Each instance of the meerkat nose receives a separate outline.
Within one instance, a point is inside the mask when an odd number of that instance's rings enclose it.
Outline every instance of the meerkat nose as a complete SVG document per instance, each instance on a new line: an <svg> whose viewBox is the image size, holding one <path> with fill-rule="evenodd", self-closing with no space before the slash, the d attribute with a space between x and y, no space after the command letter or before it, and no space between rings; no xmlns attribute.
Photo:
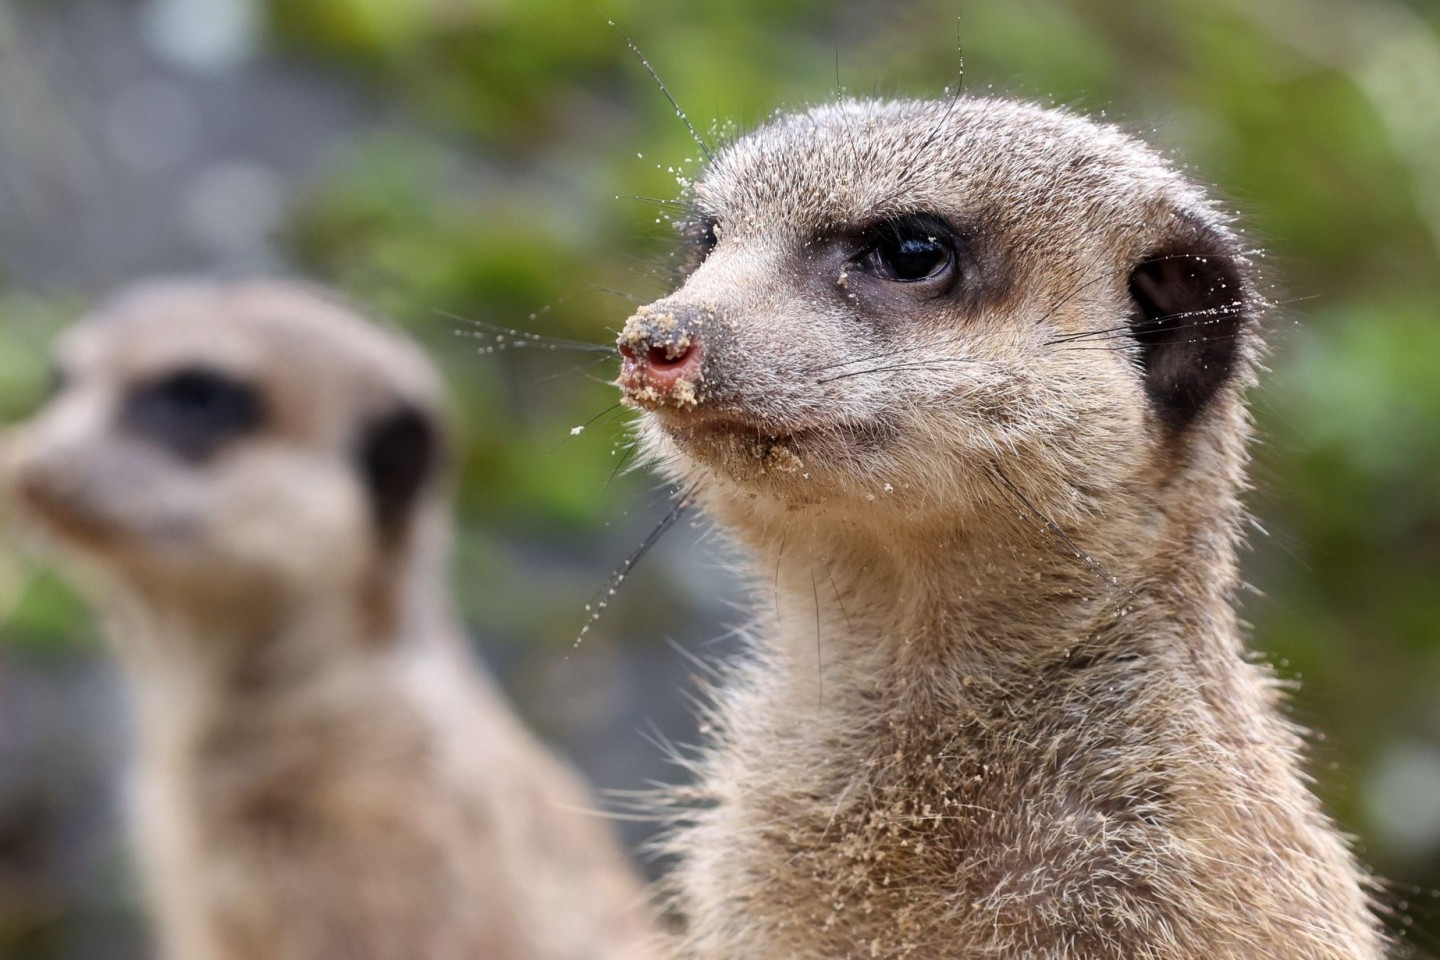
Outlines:
<svg viewBox="0 0 1440 960"><path fill-rule="evenodd" d="M701 348L698 341L692 340L682 345L658 345L639 350L625 344L619 348L623 358L621 377L622 386L632 392L654 391L662 395L669 394L682 384L693 384L698 378L701 368Z"/></svg>
<svg viewBox="0 0 1440 960"><path fill-rule="evenodd" d="M691 405L695 400L695 388L701 376L704 349L698 331L672 313L642 308L627 324L619 340L618 349L623 358L620 384L630 399L662 405L668 400L684 400Z"/></svg>

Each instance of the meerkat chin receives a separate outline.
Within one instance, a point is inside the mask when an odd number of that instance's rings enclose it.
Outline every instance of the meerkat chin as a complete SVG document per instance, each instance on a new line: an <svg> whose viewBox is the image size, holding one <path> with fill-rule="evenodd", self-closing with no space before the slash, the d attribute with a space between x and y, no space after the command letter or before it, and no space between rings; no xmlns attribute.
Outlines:
<svg viewBox="0 0 1440 960"><path fill-rule="evenodd" d="M443 397L439 377L415 345L365 322L315 290L291 284L172 282L146 285L114 299L63 337L57 353L61 387L45 408L5 438L5 484L23 514L91 591L138 696L133 832L166 955L181 960L572 960L578 956L627 960L651 956L640 884L576 776L522 729L492 685L475 671L450 609Z"/></svg>
<svg viewBox="0 0 1440 960"><path fill-rule="evenodd" d="M715 694L713 740L699 764L701 803L673 831L675 904L687 923L679 953L693 960L788 958L1379 958L1383 945L1361 869L1305 784L1302 732L1282 716L1275 678L1248 656L1234 610L1248 424L1241 393L1254 380L1263 300L1239 236L1215 202L1150 149L1111 126L1013 101L964 98L951 102L848 101L781 118L719 151L690 196L691 269L677 291L635 313L620 335L621 387L650 456L755 557L753 653Z"/></svg>

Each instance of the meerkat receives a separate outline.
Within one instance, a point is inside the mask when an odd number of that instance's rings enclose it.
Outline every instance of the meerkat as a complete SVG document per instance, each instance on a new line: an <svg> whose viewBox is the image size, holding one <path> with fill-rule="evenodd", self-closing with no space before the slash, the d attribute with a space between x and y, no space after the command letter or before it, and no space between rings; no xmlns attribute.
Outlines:
<svg viewBox="0 0 1440 960"><path fill-rule="evenodd" d="M1249 423L1242 396L1255 379L1264 298L1230 215L1156 152L1119 130L1064 112L1001 99L959 98L945 102L845 101L778 118L717 152L693 188L687 230L692 261L677 290L633 314L620 334L620 385L650 457L753 558L756 601L748 652L717 688L692 803L675 800L673 900L686 925L677 950L690 960L883 958L1376 959L1386 945L1370 903L1370 882L1306 785L1303 732L1283 715L1275 676L1248 653L1234 607Z"/></svg>
<svg viewBox="0 0 1440 960"><path fill-rule="evenodd" d="M58 348L61 385L52 402L5 440L6 481L22 511L72 562L80 583L93 592L138 700L134 833L166 955L180 960L624 960L651 955L640 884L576 776L521 727L490 682L471 667L449 600L445 443L441 381L417 347L304 286L280 282L213 283L159 282L123 293L65 335Z"/></svg>

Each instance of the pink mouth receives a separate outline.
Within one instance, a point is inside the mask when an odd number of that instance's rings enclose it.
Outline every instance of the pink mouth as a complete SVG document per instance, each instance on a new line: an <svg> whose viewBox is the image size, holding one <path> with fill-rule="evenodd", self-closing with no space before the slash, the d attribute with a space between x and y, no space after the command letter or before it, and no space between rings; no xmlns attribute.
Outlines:
<svg viewBox="0 0 1440 960"><path fill-rule="evenodd" d="M672 355L669 349L659 346L651 347L643 353L638 353L627 344L621 344L619 348L623 358L620 380L622 387L631 392L653 391L661 395L672 394L680 384L693 384L698 380L701 370L702 352L697 342L681 347L677 355Z"/></svg>

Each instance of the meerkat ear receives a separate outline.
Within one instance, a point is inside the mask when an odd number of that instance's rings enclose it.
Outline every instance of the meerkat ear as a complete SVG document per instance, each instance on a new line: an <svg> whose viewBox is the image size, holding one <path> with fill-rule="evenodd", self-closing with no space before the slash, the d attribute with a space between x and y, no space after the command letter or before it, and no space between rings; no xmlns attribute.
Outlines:
<svg viewBox="0 0 1440 960"><path fill-rule="evenodd" d="M440 460L440 434L430 416L413 406L406 405L377 416L363 427L360 439L358 462L360 474L370 498L373 516L382 539L394 539L403 531L419 495L434 473Z"/></svg>
<svg viewBox="0 0 1440 960"><path fill-rule="evenodd" d="M1232 234L1190 217L1178 216L1171 238L1150 250L1131 270L1128 287L1132 303L1131 330L1139 346L1139 361L1148 395L1162 422L1176 432L1186 427L1233 375L1242 339L1258 312L1258 300L1246 277L1247 266Z"/></svg>

